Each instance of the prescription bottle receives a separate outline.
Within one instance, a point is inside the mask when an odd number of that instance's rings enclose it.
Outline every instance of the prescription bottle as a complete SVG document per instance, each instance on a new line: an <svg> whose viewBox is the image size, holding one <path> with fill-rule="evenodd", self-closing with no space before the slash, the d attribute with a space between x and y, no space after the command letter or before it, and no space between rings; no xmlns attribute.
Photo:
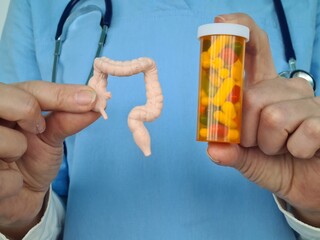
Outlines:
<svg viewBox="0 0 320 240"><path fill-rule="evenodd" d="M197 141L216 142L241 143L240 142L242 111L242 99L244 71L244 65L245 45L249 38L249 29L245 26L236 24L224 23L213 23L202 25L198 29L198 37L200 40L200 58L198 96L197 135Z"/></svg>

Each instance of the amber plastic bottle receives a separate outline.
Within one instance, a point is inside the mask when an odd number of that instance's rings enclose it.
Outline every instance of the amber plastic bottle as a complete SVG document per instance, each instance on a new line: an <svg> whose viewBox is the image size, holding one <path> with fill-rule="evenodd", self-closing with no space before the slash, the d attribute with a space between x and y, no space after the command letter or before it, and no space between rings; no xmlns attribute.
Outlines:
<svg viewBox="0 0 320 240"><path fill-rule="evenodd" d="M198 98L197 135L197 141L240 143L242 111L242 99L244 71L244 63L245 45L249 38L249 29L245 26L236 24L220 23L213 23L200 26L198 30L198 37L200 40L200 54Z"/></svg>

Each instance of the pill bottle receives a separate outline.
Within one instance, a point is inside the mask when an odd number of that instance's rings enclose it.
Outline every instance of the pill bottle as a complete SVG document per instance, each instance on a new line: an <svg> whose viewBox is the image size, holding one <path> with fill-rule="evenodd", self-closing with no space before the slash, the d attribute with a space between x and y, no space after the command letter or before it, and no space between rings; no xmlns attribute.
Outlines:
<svg viewBox="0 0 320 240"><path fill-rule="evenodd" d="M242 97L243 89L245 44L249 39L249 29L245 26L236 24L224 23L212 23L203 25L198 28L198 37L200 41L200 58L198 96L197 136L197 141L214 142L240 143L242 111Z"/></svg>

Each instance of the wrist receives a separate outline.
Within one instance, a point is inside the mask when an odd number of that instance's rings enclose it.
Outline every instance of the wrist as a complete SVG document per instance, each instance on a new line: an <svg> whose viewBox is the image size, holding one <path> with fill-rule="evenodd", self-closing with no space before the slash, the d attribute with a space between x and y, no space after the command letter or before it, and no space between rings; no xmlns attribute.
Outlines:
<svg viewBox="0 0 320 240"><path fill-rule="evenodd" d="M8 238L11 239L22 239L28 232L31 229L40 222L43 216L47 206L49 191L43 194L39 194L38 199L34 200L32 206L27 206L21 211L21 215L17 214L12 214L10 220L0 226L0 232ZM24 206L21 207L24 208Z"/></svg>
<svg viewBox="0 0 320 240"><path fill-rule="evenodd" d="M296 208L292 207L291 211L294 216L299 220L311 226L318 228L320 228L320 213L319 211L307 210L303 210Z"/></svg>
<svg viewBox="0 0 320 240"><path fill-rule="evenodd" d="M294 216L293 217L301 222L311 226L311 227L320 228L320 210L312 209L304 209L292 206L292 205L282 198L278 197L274 195L276 201L279 207L279 209L281 205L281 208L290 213Z"/></svg>

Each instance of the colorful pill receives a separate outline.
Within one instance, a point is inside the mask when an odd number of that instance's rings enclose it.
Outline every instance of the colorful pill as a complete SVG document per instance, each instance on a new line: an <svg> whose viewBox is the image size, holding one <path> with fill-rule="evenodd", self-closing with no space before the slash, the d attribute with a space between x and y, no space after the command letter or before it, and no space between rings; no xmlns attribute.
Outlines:
<svg viewBox="0 0 320 240"><path fill-rule="evenodd" d="M201 89L200 93L200 97L207 97L207 92L206 94L205 90Z"/></svg>
<svg viewBox="0 0 320 240"><path fill-rule="evenodd" d="M201 64L202 68L207 69L210 67L210 57L208 52L202 52L201 55Z"/></svg>
<svg viewBox="0 0 320 240"><path fill-rule="evenodd" d="M214 69L219 69L223 67L224 66L224 62L222 58L218 57L215 57L217 58L213 58L211 61L211 64Z"/></svg>
<svg viewBox="0 0 320 240"><path fill-rule="evenodd" d="M236 116L237 115L235 107L233 103L228 101L226 101L222 106L222 108L221 108L224 114L225 114L231 118L232 119L234 119Z"/></svg>
<svg viewBox="0 0 320 240"><path fill-rule="evenodd" d="M199 131L199 133L200 137L205 138L206 138L208 133L207 128L201 128Z"/></svg>
<svg viewBox="0 0 320 240"><path fill-rule="evenodd" d="M220 68L218 73L219 77L222 77L220 78L224 79L230 76L230 72L228 68Z"/></svg>
<svg viewBox="0 0 320 240"><path fill-rule="evenodd" d="M229 99L232 103L236 103L240 101L241 92L241 88L237 85L234 85L234 86L228 98L229 98Z"/></svg>
<svg viewBox="0 0 320 240"><path fill-rule="evenodd" d="M223 48L230 42L230 38L227 36L217 36L216 35L215 40L211 46L209 47L208 52L212 58L218 57L220 53Z"/></svg>
<svg viewBox="0 0 320 240"><path fill-rule="evenodd" d="M209 100L209 98L204 96L205 97L201 97L201 101L200 99L201 105L206 106L208 106Z"/></svg>
<svg viewBox="0 0 320 240"><path fill-rule="evenodd" d="M220 87L216 93L213 99L213 104L217 106L222 106L231 92L233 88L235 85L235 81L231 78L226 78L222 83Z"/></svg>
<svg viewBox="0 0 320 240"><path fill-rule="evenodd" d="M200 104L199 109L200 114L204 114L206 111L207 106L201 105Z"/></svg>
<svg viewBox="0 0 320 240"><path fill-rule="evenodd" d="M243 50L243 45L239 42L235 42L233 46L234 52L238 55L236 56L240 56L242 54Z"/></svg>
<svg viewBox="0 0 320 240"><path fill-rule="evenodd" d="M220 112L219 110L214 112L214 119L225 126L229 127L230 128L235 128L237 127L237 123L226 115L226 114L221 111Z"/></svg>
<svg viewBox="0 0 320 240"><path fill-rule="evenodd" d="M223 79L222 79L217 75L219 74L211 74L210 79L211 84L213 84L213 86L217 88L220 87L221 83L222 83Z"/></svg>
<svg viewBox="0 0 320 240"><path fill-rule="evenodd" d="M227 47L223 49L222 50L220 54L220 56L227 65L231 65L235 63L238 59L238 55L235 53L234 49L230 48L231 47Z"/></svg>
<svg viewBox="0 0 320 240"><path fill-rule="evenodd" d="M200 123L205 126L207 126L208 120L207 116L205 115L201 115L200 118Z"/></svg>
<svg viewBox="0 0 320 240"><path fill-rule="evenodd" d="M236 112L239 113L241 110L241 106L240 102L237 102L234 104Z"/></svg>
<svg viewBox="0 0 320 240"><path fill-rule="evenodd" d="M242 83L244 71L243 70L243 65L240 60L237 60L233 65L231 72L231 77L235 79L234 80L238 83Z"/></svg>
<svg viewBox="0 0 320 240"><path fill-rule="evenodd" d="M227 136L228 132L229 129L223 125L221 124L212 124L209 129L209 133L212 135L220 137L219 138Z"/></svg>
<svg viewBox="0 0 320 240"><path fill-rule="evenodd" d="M228 139L232 141L238 140L240 136L239 131L235 129L229 129L227 136Z"/></svg>

